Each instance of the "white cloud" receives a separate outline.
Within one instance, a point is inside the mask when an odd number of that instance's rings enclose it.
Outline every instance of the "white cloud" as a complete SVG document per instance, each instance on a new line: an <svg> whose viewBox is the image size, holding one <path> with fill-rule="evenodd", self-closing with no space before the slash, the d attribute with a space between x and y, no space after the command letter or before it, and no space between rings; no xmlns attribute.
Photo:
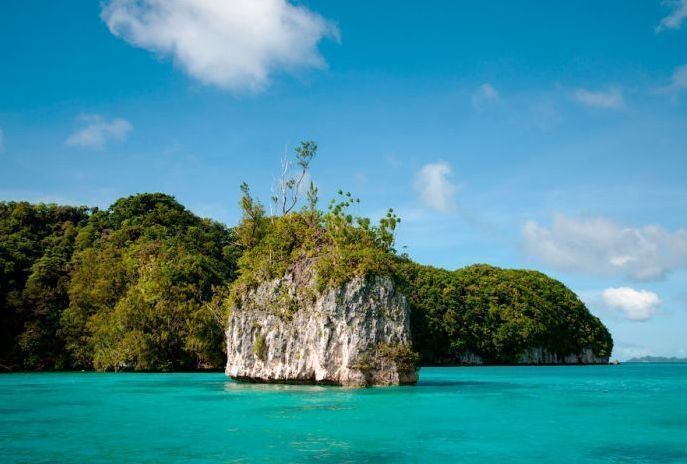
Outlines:
<svg viewBox="0 0 687 464"><path fill-rule="evenodd" d="M472 103L475 108L480 111L486 109L487 106L492 103L497 102L500 98L499 92L489 83L483 83L479 88L473 95L472 99Z"/></svg>
<svg viewBox="0 0 687 464"><path fill-rule="evenodd" d="M522 235L525 252L544 263L558 269L593 274L615 275L634 280L653 280L663 278L667 273L687 266L687 230L681 229L671 232L655 225L650 225L637 228L621 226L610 220L603 218L570 218L560 214L555 215L549 228L540 225L533 221L528 221L523 228Z"/></svg>
<svg viewBox="0 0 687 464"><path fill-rule="evenodd" d="M672 85L681 89L687 89L687 65L683 65L675 69L672 79Z"/></svg>
<svg viewBox="0 0 687 464"><path fill-rule="evenodd" d="M682 91L687 89L687 65L682 65L675 70L672 76L672 82L670 88L673 92L677 92Z"/></svg>
<svg viewBox="0 0 687 464"><path fill-rule="evenodd" d="M189 74L203 83L234 91L257 91L267 86L271 74L278 70L293 70L303 68L323 68L325 63L317 48L319 41L325 37L338 38L338 30L335 25L303 6L291 4L288 0L110 0L102 8L102 17L112 33L134 45L162 55L170 56Z"/></svg>
<svg viewBox="0 0 687 464"><path fill-rule="evenodd" d="M684 19L687 18L687 0L669 0L662 3L672 8L670 13L660 21L659 25L655 29L657 33L663 32L667 29L679 29Z"/></svg>
<svg viewBox="0 0 687 464"><path fill-rule="evenodd" d="M604 304L610 309L614 310L621 311L627 319L634 321L647 321L653 317L663 302L656 293L645 290L638 290L628 287L619 287L617 288L609 288L603 291L601 296Z"/></svg>
<svg viewBox="0 0 687 464"><path fill-rule="evenodd" d="M685 64L676 68L672 74L670 83L668 85L655 89L655 93L660 94L667 95L671 97L675 100L681 92L687 91L687 64Z"/></svg>
<svg viewBox="0 0 687 464"><path fill-rule="evenodd" d="M452 170L449 164L445 162L438 162L428 164L422 167L415 177L414 186L424 204L429 207L440 212L447 213L455 209L456 204L455 199L456 188L450 179Z"/></svg>
<svg viewBox="0 0 687 464"><path fill-rule="evenodd" d="M119 118L108 120L99 115L84 115L80 118L86 125L78 130L67 138L66 144L72 146L95 149L103 149L109 141L123 141L134 128L127 120Z"/></svg>
<svg viewBox="0 0 687 464"><path fill-rule="evenodd" d="M609 109L618 109L624 107L624 99L621 91L616 88L612 88L605 91L596 91L580 88L575 91L573 95L576 100L584 105L596 108Z"/></svg>

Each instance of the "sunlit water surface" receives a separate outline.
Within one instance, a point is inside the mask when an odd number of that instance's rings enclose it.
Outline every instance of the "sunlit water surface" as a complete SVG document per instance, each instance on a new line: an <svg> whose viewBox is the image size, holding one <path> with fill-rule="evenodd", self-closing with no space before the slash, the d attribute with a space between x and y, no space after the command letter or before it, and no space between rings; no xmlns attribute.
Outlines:
<svg viewBox="0 0 687 464"><path fill-rule="evenodd" d="M687 463L687 364L645 364L612 366L439 368L422 368L418 386L410 387L347 389L334 387L239 384L229 380L221 373L157 374L41 373L0 375L0 463L75 462L200 462L361 462L590 463Z"/></svg>

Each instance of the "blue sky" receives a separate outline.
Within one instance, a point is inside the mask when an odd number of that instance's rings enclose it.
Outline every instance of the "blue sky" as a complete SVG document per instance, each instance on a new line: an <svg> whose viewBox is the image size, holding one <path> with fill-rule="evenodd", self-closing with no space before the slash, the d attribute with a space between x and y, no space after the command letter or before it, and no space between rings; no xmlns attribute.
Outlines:
<svg viewBox="0 0 687 464"><path fill-rule="evenodd" d="M687 356L687 23L687 1L485 2L404 2L368 1L288 3L284 0L176 0L48 1L0 2L0 200L23 200L106 206L120 196L149 191L169 192L196 213L234 225L238 218L238 184L245 180L266 200L281 157L301 140L316 139L321 149L311 172L325 200L341 187L362 199L359 213L374 216L393 206L403 219L397 241L418 261L452 269L476 262L540 269L568 284L613 331L618 358L644 354Z"/></svg>

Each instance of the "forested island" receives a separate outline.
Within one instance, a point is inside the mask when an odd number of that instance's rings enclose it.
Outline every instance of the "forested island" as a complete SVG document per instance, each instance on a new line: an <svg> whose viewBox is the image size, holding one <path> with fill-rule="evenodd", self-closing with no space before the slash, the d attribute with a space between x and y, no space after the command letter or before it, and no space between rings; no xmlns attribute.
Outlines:
<svg viewBox="0 0 687 464"><path fill-rule="evenodd" d="M296 163L302 171L281 180L281 196L275 196L271 215L243 184L241 202L243 218L234 228L196 215L164 193L139 194L118 200L107 209L14 202L0 202L0 365L2 370L57 370L61 369L163 371L222 368L227 360L227 324L265 282L290 283L289 291L274 290L269 303L281 298L270 315L274 324L294 324L303 308L330 295L344 294L356 278L358 290L378 299L401 297L408 311L410 334L399 333L399 342L380 344L376 352L411 370L415 365L597 363L607 362L614 343L608 330L565 285L537 271L500 269L483 263L452 271L418 264L394 248L395 230L401 221L391 209L378 223L349 213L350 205L360 202L349 193L340 192L324 211L318 206L318 191L313 183L300 199L300 183L317 146L307 141L297 150ZM268 349L263 327L252 327L252 356L263 361ZM308 281L301 286L297 278L306 274ZM358 353L360 369L365 359Z"/></svg>

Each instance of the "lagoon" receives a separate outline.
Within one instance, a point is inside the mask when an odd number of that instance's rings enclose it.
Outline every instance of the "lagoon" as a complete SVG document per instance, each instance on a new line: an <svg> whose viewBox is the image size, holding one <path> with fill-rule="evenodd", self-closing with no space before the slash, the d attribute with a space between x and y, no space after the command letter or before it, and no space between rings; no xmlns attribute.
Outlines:
<svg viewBox="0 0 687 464"><path fill-rule="evenodd" d="M481 367L422 368L418 386L353 389L323 386L241 384L230 380L221 373L181 373L159 374L125 373L21 373L0 375L0 463L40 462L121 462L160 463L182 462L215 463L248 462L430 462L527 463L540 462L579 463L687 463L687 364L627 364L618 366Z"/></svg>

